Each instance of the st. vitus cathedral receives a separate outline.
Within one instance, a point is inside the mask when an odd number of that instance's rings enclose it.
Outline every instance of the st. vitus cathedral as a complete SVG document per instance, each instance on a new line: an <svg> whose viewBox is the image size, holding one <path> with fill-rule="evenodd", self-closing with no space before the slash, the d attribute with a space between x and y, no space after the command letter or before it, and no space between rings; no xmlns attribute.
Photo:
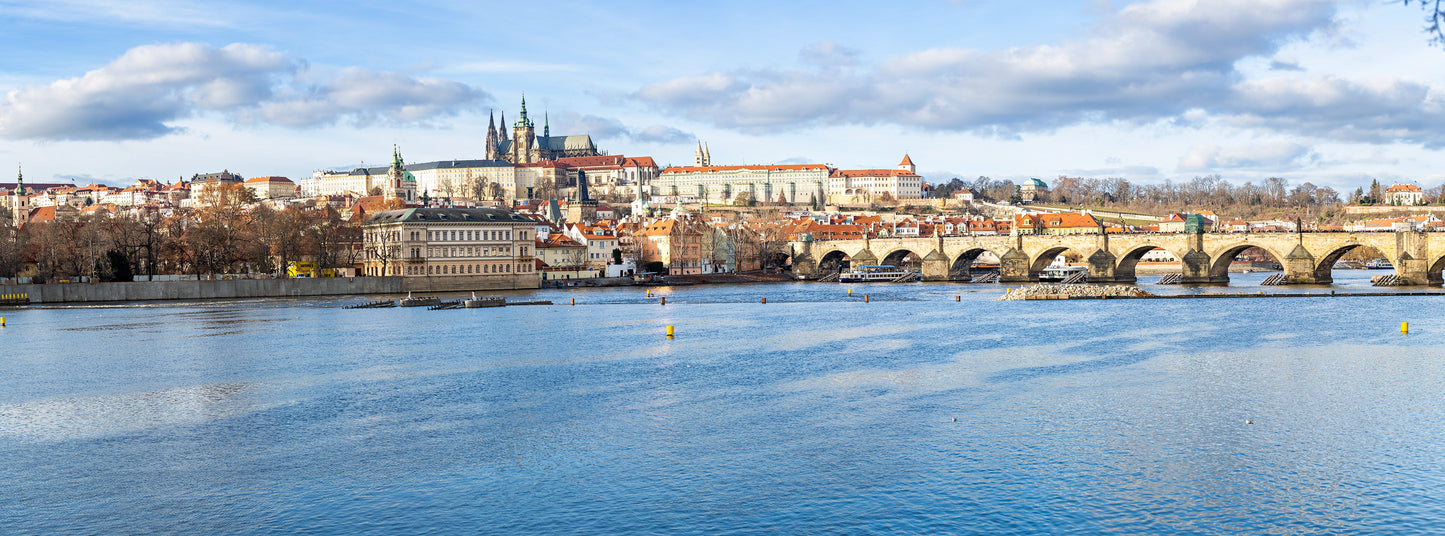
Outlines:
<svg viewBox="0 0 1445 536"><path fill-rule="evenodd" d="M489 126L486 141L486 160L501 160L514 164L526 164L562 158L597 156L601 155L588 134L551 137L549 124L545 113L542 136L536 135L534 122L528 118L524 95L521 104L520 117L513 125L510 139L505 131L506 125L504 112L501 118L501 129L489 118Z"/></svg>

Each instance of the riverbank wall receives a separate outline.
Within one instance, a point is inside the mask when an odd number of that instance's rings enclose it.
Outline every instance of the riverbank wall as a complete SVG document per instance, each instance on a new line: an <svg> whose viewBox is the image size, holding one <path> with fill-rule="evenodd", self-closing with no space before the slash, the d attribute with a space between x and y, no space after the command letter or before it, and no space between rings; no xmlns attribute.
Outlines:
<svg viewBox="0 0 1445 536"><path fill-rule="evenodd" d="M122 302L168 300L190 300L391 294L411 292L455 292L524 289L537 289L537 277L532 274L496 277L483 276L446 278L434 277L419 278L391 277L315 278L248 280L208 280L5 285L0 287L4 294L26 294L31 304L102 302Z"/></svg>

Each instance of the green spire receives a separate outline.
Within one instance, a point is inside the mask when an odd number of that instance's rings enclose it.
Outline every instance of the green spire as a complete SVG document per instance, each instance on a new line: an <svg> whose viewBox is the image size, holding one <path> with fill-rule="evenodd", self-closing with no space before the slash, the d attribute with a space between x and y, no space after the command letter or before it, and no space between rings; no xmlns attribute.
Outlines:
<svg viewBox="0 0 1445 536"><path fill-rule="evenodd" d="M399 169L404 169L404 162L397 146L394 145L393 155L393 159L391 165L392 169L401 170Z"/></svg>
<svg viewBox="0 0 1445 536"><path fill-rule="evenodd" d="M515 122L515 127L520 127L527 128L535 125L528 119L525 100L525 92L523 92L522 97L520 115L519 119Z"/></svg>
<svg viewBox="0 0 1445 536"><path fill-rule="evenodd" d="M17 163L17 182L16 195L25 195L25 191L23 183L23 167Z"/></svg>
<svg viewBox="0 0 1445 536"><path fill-rule="evenodd" d="M550 130L548 114L545 110L544 113L544 133L543 138L550 138Z"/></svg>

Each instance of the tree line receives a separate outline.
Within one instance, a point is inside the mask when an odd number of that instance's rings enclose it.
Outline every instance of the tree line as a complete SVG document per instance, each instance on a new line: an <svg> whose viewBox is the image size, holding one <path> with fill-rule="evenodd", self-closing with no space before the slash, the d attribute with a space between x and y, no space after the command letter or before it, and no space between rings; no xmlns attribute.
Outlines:
<svg viewBox="0 0 1445 536"><path fill-rule="evenodd" d="M147 275L192 275L199 279L222 274L263 274L285 278L288 262L306 259L314 260L322 269L349 266L355 262L360 245L361 231L355 222L344 221L333 208L288 206L278 211L264 204L255 204L248 189L238 186L204 191L199 208L162 216L154 211L86 214L80 211L58 210L54 221L32 222L18 229L8 213L0 218L0 277L14 277L25 272L27 264L35 265L33 282L50 282L88 277L96 281L144 280Z"/></svg>

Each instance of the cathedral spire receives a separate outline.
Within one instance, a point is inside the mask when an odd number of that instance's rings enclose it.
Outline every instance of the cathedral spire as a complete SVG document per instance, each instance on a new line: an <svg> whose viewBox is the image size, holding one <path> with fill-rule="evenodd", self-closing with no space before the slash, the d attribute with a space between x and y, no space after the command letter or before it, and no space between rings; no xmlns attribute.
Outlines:
<svg viewBox="0 0 1445 536"><path fill-rule="evenodd" d="M548 112L544 111L544 130L543 137L550 140L550 128L549 121Z"/></svg>
<svg viewBox="0 0 1445 536"><path fill-rule="evenodd" d="M497 137L497 131L495 125L495 115L493 111L489 109L489 124L485 142L484 158L490 160L495 160L497 156L499 141Z"/></svg>
<svg viewBox="0 0 1445 536"><path fill-rule="evenodd" d="M504 143L509 140L507 132L505 117L505 113L503 110L500 114L499 126L500 124L501 126L498 133L499 139L499 143Z"/></svg>
<svg viewBox="0 0 1445 536"><path fill-rule="evenodd" d="M23 166L17 163L17 182L16 195L25 195L25 191L23 183Z"/></svg>
<svg viewBox="0 0 1445 536"><path fill-rule="evenodd" d="M514 126L521 127L529 127L534 125L528 120L525 99L525 92L523 92L521 102L520 117Z"/></svg>

